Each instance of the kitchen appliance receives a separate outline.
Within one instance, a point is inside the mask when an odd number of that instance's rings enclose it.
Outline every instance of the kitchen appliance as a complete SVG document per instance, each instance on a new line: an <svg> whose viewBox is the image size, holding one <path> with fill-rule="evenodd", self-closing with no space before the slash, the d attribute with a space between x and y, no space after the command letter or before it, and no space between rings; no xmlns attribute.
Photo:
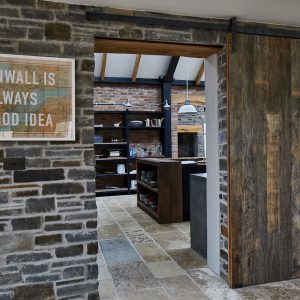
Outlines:
<svg viewBox="0 0 300 300"><path fill-rule="evenodd" d="M125 164L117 164L117 173L120 174L125 174Z"/></svg>
<svg viewBox="0 0 300 300"><path fill-rule="evenodd" d="M131 189L136 189L137 187L137 180L131 180Z"/></svg>
<svg viewBox="0 0 300 300"><path fill-rule="evenodd" d="M108 153L109 157L120 157L121 155L121 151L119 150L114 150L116 149L112 150L108 150Z"/></svg>
<svg viewBox="0 0 300 300"><path fill-rule="evenodd" d="M103 142L103 135L95 135L94 138L94 144L104 143Z"/></svg>

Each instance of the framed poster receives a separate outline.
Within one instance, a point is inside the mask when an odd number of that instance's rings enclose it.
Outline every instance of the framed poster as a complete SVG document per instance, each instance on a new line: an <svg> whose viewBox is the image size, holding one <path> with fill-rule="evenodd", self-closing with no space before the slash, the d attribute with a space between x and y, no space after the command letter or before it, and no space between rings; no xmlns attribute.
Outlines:
<svg viewBox="0 0 300 300"><path fill-rule="evenodd" d="M58 58L0 54L0 141L15 141L20 140L37 141L75 141L75 59Z"/></svg>

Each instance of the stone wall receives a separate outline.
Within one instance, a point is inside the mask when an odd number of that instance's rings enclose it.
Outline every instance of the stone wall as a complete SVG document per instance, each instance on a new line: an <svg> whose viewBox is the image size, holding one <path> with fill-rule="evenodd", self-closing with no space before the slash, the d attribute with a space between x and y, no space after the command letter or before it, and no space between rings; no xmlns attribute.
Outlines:
<svg viewBox="0 0 300 300"><path fill-rule="evenodd" d="M32 298L47 299L97 299L97 271L96 257L98 249L96 228L97 224L95 200L93 133L94 114L93 108L94 37L118 38L201 44L220 45L225 44L225 34L216 32L189 28L180 30L172 28L151 26L138 26L133 24L107 21L91 22L86 19L87 7L48 2L41 0L0 0L0 53L33 55L76 58L76 119L77 137L76 142L0 142L0 160L4 157L26 157L26 171L0 171L1 206L0 211L1 248L0 267L0 299L28 299ZM226 75L219 68L220 98L224 93L223 79ZM105 8L88 8L94 11L110 12ZM227 135L224 129L220 137L220 144L226 143L222 137ZM222 195L226 196L226 185L221 183ZM225 60L220 55L219 64L224 66ZM145 12L135 12L136 14L149 14ZM150 13L156 17L161 15Z"/></svg>
<svg viewBox="0 0 300 300"><path fill-rule="evenodd" d="M1 169L0 174L0 254L0 299L15 299L38 299L61 299L73 295L81 299L97 299L98 276L97 253L97 212L95 202L93 131L94 116L92 103L93 81L93 37L88 41L81 41L78 37L76 26L72 23L71 17L76 11L83 12L77 7L32 0L0 0L0 52L7 54L18 54L76 58L76 142L0 142ZM2 166L3 157L26 157L26 171L3 171Z"/></svg>
<svg viewBox="0 0 300 300"><path fill-rule="evenodd" d="M227 190L227 91L226 84L227 80L226 75L226 50L225 48L220 52L218 54L218 101L219 135L219 158L220 180L220 189L219 193L220 209L220 224L221 228L220 243L220 265L221 275L227 278L228 272L228 213Z"/></svg>

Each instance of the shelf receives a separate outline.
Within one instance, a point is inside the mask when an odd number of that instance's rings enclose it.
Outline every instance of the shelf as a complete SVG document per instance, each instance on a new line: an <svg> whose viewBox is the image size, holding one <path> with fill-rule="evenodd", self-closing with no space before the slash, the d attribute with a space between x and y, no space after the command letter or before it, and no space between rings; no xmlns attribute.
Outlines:
<svg viewBox="0 0 300 300"><path fill-rule="evenodd" d="M109 129L124 129L127 127L123 126L117 126L119 127L111 126L100 126L102 127L98 126L94 126L94 129L100 129L104 130Z"/></svg>
<svg viewBox="0 0 300 300"><path fill-rule="evenodd" d="M127 160L127 158L125 157L107 157L103 158L97 158L94 160L99 161L112 161L119 160L117 161Z"/></svg>
<svg viewBox="0 0 300 300"><path fill-rule="evenodd" d="M158 193L158 188L154 188L150 186L139 180L137 182L140 186L144 186L143 187L148 189L152 191L153 192Z"/></svg>
<svg viewBox="0 0 300 300"><path fill-rule="evenodd" d="M146 206L145 204L138 200L137 203L138 207L139 207L151 216L151 217L157 221L158 221L159 218L158 215L157 211L153 211L150 207Z"/></svg>
<svg viewBox="0 0 300 300"><path fill-rule="evenodd" d="M166 157L162 156L156 157L152 156L148 156L150 157L129 157L128 160L130 161L134 161L138 159L148 159L161 158L161 159Z"/></svg>
<svg viewBox="0 0 300 300"><path fill-rule="evenodd" d="M104 110L102 111L98 110L94 110L95 114L122 114L126 113L126 111L122 111L108 110Z"/></svg>
<svg viewBox="0 0 300 300"><path fill-rule="evenodd" d="M140 114L144 115L148 114L152 114L157 115L159 114L161 115L164 113L161 111L129 111L129 113L130 115L135 114L133 115Z"/></svg>
<svg viewBox="0 0 300 300"><path fill-rule="evenodd" d="M129 111L128 109L128 114L131 115L138 115L136 114L146 115L150 114L151 115L161 115L164 113L161 111ZM101 110L94 110L95 114L125 114L126 112L126 110L122 111L108 110L99 111Z"/></svg>
<svg viewBox="0 0 300 300"><path fill-rule="evenodd" d="M123 174L119 174L115 173L111 174L111 173L106 174L104 173L98 173L100 174L96 174L96 178L103 177L118 177L116 176L120 177L123 176L127 176L127 173Z"/></svg>
<svg viewBox="0 0 300 300"><path fill-rule="evenodd" d="M108 143L94 143L94 145L101 145L106 146L121 145L127 145L127 142L112 142Z"/></svg>
<svg viewBox="0 0 300 300"><path fill-rule="evenodd" d="M163 126L159 127L153 127L155 126L151 127L142 126L138 127L127 127L131 130L148 130L148 129L150 130L157 129L155 130L160 129L164 129L164 128Z"/></svg>
<svg viewBox="0 0 300 300"><path fill-rule="evenodd" d="M128 192L128 188L119 188L115 189L96 189L96 195L107 194L113 194L126 193Z"/></svg>

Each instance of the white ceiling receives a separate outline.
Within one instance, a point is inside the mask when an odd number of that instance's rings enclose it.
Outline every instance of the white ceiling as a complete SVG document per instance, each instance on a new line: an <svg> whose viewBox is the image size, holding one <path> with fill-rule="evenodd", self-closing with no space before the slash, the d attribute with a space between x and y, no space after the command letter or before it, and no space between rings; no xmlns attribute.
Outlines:
<svg viewBox="0 0 300 300"><path fill-rule="evenodd" d="M159 12L190 16L225 18L227 19L236 16L239 20L263 22L278 24L284 24L300 26L300 20L299 16L300 6L300 0L187 0L183 1L167 0L85 0L51 0L55 2L64 2L108 7Z"/></svg>
<svg viewBox="0 0 300 300"><path fill-rule="evenodd" d="M147 55L142 55L138 69L137 78L146 79L157 79L166 75L171 58L171 56ZM135 62L136 54L122 54L108 53L106 64L105 77L131 78ZM186 80L186 72L188 67L188 80L194 81L203 61L203 58L192 58L180 57L177 67L174 74L174 80ZM100 77L102 58L102 53L95 53L95 62L94 77ZM204 74L201 81L205 81L205 75Z"/></svg>

